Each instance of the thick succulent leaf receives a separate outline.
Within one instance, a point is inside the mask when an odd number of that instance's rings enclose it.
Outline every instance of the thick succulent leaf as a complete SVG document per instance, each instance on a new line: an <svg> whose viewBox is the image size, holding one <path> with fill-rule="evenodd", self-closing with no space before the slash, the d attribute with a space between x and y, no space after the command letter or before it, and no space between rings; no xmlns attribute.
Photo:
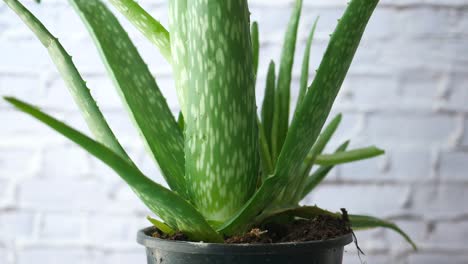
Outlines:
<svg viewBox="0 0 468 264"><path fill-rule="evenodd" d="M258 122L259 135L260 151L260 155L262 166L262 171L263 177L266 177L272 174L273 172L274 167L272 162L268 144L268 142L266 138L265 133L263 126L260 121L259 119Z"/></svg>
<svg viewBox="0 0 468 264"><path fill-rule="evenodd" d="M120 12L149 40L156 46L164 57L170 62L171 60L170 39L170 35L169 33L160 22L155 19L139 5L136 1L132 0L109 0L116 8Z"/></svg>
<svg viewBox="0 0 468 264"><path fill-rule="evenodd" d="M100 0L70 0L88 28L94 39L105 64L118 90L150 153L161 169L163 175L171 189L186 197L184 173L184 157L183 136L171 112L152 75L125 31L114 16Z"/></svg>
<svg viewBox="0 0 468 264"><path fill-rule="evenodd" d="M257 22L253 22L251 26L251 36L253 55L253 62L254 72L256 76L258 71L259 55L259 35L258 24Z"/></svg>
<svg viewBox="0 0 468 264"><path fill-rule="evenodd" d="M289 184L286 188L285 197L279 197L279 199L285 200L290 202L291 204L295 204L300 201L302 193L299 190L303 189L305 179L306 179L313 165L313 162L318 155L322 152L333 135L337 129L342 119L342 115L338 114L326 127L320 135L315 143L309 152L308 158L309 156L310 158L305 160L301 170Z"/></svg>
<svg viewBox="0 0 468 264"><path fill-rule="evenodd" d="M273 163L275 163L275 156L272 152L273 148L272 149L272 144L277 142L272 140L272 131L273 121L275 102L275 78L276 80L275 71L275 64L272 60L269 65L268 70L266 84L265 88L264 97L261 110L261 121L265 132L265 136L268 143Z"/></svg>
<svg viewBox="0 0 468 264"><path fill-rule="evenodd" d="M330 166L320 166L316 171L306 178L304 186L304 189L301 195L298 200L301 200L323 181L323 180L334 167L333 165L328 165ZM349 144L349 141L347 141L342 144L336 149L335 153L338 153L346 150Z"/></svg>
<svg viewBox="0 0 468 264"><path fill-rule="evenodd" d="M355 230L375 228L380 227L387 228L391 229L399 234L412 246L414 250L418 250L416 245L407 234L396 225L394 223L384 220L376 218L371 216L357 215L349 215L349 218L353 229Z"/></svg>
<svg viewBox="0 0 468 264"><path fill-rule="evenodd" d="M311 47L315 32L318 20L318 17L317 17L309 34L307 41L303 59L302 66L300 81L300 88L296 108L299 106L303 99L307 91L308 84L309 70L310 55Z"/></svg>
<svg viewBox="0 0 468 264"><path fill-rule="evenodd" d="M149 216L147 216L147 220L151 223L162 232L170 236L175 234L175 231L170 227L164 223L156 219Z"/></svg>
<svg viewBox="0 0 468 264"><path fill-rule="evenodd" d="M130 160L111 130L108 125L103 115L92 97L88 87L73 63L71 58L57 39L46 29L44 25L17 0L3 0L23 21L32 31L47 49L51 58L56 66L74 99L80 109L87 124L90 130L98 141L111 149L125 159Z"/></svg>
<svg viewBox="0 0 468 264"><path fill-rule="evenodd" d="M369 147L351 150L332 154L323 154L319 155L315 158L310 155L305 159L308 161L313 161L314 164L323 165L333 165L352 162L360 160L372 158L380 155L384 155L385 151L378 148L371 146L373 147Z"/></svg>
<svg viewBox="0 0 468 264"><path fill-rule="evenodd" d="M179 113L177 121L178 124L180 129L182 132L183 134L185 124L184 123L184 118L182 112L179 112Z"/></svg>
<svg viewBox="0 0 468 264"><path fill-rule="evenodd" d="M316 140L323 126L353 58L367 23L379 0L362 1L358 0L352 0L333 34L317 74L298 111L293 120L277 163L274 176L268 178L244 207L220 229L224 232L234 232L245 229L253 218L264 210L271 200L281 192L283 188L300 170L308 152Z"/></svg>
<svg viewBox="0 0 468 264"><path fill-rule="evenodd" d="M222 238L216 233L194 207L175 193L154 182L148 178L131 163L117 155L113 151L76 130L42 112L36 107L13 98L4 98L10 103L18 109L30 115L74 142L110 167L129 185L136 194L146 205L152 211L167 223L172 228L183 232L188 235L191 239L200 241L223 242Z"/></svg>
<svg viewBox="0 0 468 264"><path fill-rule="evenodd" d="M185 143L187 187L191 200L208 220L224 222L243 206L256 190L260 167L258 145L257 115L255 101L255 88L248 4L247 0L223 1L190 0L186 2L186 12L182 14L178 13L171 25L186 31L182 39L188 38L186 45L186 61L189 71L187 85L184 89L186 101L185 128ZM172 38L173 29L171 27L171 42L175 49L179 41ZM178 55L174 55L178 50L173 51L173 62ZM211 43L222 43L217 46Z"/></svg>
<svg viewBox="0 0 468 264"><path fill-rule="evenodd" d="M188 57L188 44L189 42L187 28L186 24L191 22L188 21L189 14L187 8L187 0L169 0L169 25L171 44L171 51L172 65L175 83L179 104L184 117L188 117L186 102L186 90L189 84L188 81L188 74L190 71Z"/></svg>
<svg viewBox="0 0 468 264"><path fill-rule="evenodd" d="M290 90L293 64L294 60L298 27L302 8L302 0L296 0L294 9L290 19L284 40L278 77L277 87L275 93L275 103L273 133L275 136L274 140L276 141L274 152L276 155L280 152L287 134L289 123L290 99Z"/></svg>

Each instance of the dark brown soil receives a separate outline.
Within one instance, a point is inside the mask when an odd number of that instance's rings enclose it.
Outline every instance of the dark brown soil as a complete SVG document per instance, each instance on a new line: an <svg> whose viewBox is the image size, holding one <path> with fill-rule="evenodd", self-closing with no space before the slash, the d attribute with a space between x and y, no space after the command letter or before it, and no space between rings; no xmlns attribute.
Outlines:
<svg viewBox="0 0 468 264"><path fill-rule="evenodd" d="M242 235L227 237L224 243L231 244L251 243L249 244L268 243L297 242L332 239L352 232L346 216L342 219L327 215L319 215L312 219L305 219L295 220L286 224L275 224L271 223L261 227L257 227ZM167 236L159 231L155 231L152 236L164 239L187 241L187 237L181 233L177 233L172 236Z"/></svg>

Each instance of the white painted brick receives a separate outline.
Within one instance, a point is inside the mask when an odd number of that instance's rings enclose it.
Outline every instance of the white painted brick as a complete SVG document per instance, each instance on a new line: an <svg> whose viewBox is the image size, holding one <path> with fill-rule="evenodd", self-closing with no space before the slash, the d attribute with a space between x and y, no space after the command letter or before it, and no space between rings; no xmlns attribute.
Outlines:
<svg viewBox="0 0 468 264"><path fill-rule="evenodd" d="M464 123L464 129L462 139L462 145L464 146L468 146L468 118L465 118Z"/></svg>
<svg viewBox="0 0 468 264"><path fill-rule="evenodd" d="M58 146L48 147L44 149L43 156L43 160L42 169L40 173L42 177L54 177L68 179L82 177L87 173L89 173L88 168L88 158L84 150L74 145Z"/></svg>
<svg viewBox="0 0 468 264"><path fill-rule="evenodd" d="M443 222L436 224L434 229L429 238L429 242L435 245L444 249L457 249L466 250L468 247L466 244L466 239L468 235L468 222L461 222L458 221L454 222ZM440 242L443 241L443 243Z"/></svg>
<svg viewBox="0 0 468 264"><path fill-rule="evenodd" d="M97 182L89 181L81 181L62 178L58 179L54 178L46 181L42 179L29 179L22 182L18 187L18 202L21 207L33 208L36 210L44 210L63 211L70 212L78 210L83 210L96 211L106 207L107 199L105 192L106 187Z"/></svg>
<svg viewBox="0 0 468 264"><path fill-rule="evenodd" d="M365 250L366 255L362 255L360 260L356 252L349 252L345 251L343 263L346 264L359 264L363 263L382 264L393 264L397 263L395 262L387 256L383 254L377 255L370 254L366 251ZM354 247L354 245L348 245L347 248ZM365 262L361 262L361 259L363 261Z"/></svg>
<svg viewBox="0 0 468 264"><path fill-rule="evenodd" d="M412 198L409 204L410 205L409 212L415 215L419 215L425 219L429 220L452 219L462 216L468 213L468 209L466 206L468 199L468 187L462 184L441 184L440 186L423 184L418 184L413 189L411 194Z"/></svg>
<svg viewBox="0 0 468 264"><path fill-rule="evenodd" d="M433 158L430 150L422 148L406 148L397 146L392 148L386 149L390 162L389 167L386 171L386 175L389 179L399 181L413 181L413 182L433 180L434 176L431 170L433 166Z"/></svg>
<svg viewBox="0 0 468 264"><path fill-rule="evenodd" d="M408 257L408 263L415 264L438 264L442 263L459 264L467 264L466 260L468 259L468 255L461 253L438 253L420 252L422 253L417 253L413 254Z"/></svg>
<svg viewBox="0 0 468 264"><path fill-rule="evenodd" d="M60 248L35 247L21 250L17 255L17 263L22 264L37 263L37 261L41 261L42 263L55 264L61 264L65 263L72 264L84 264L89 263L89 254L87 250L79 248L68 249Z"/></svg>
<svg viewBox="0 0 468 264"><path fill-rule="evenodd" d="M100 256L98 259L97 263L112 264L116 264L137 263L145 263L146 261L146 256L143 248L135 250L131 250L121 251L123 250L109 252Z"/></svg>
<svg viewBox="0 0 468 264"><path fill-rule="evenodd" d="M46 240L73 241L80 240L82 235L82 220L79 214L48 213L46 213L42 218L42 223L39 235L39 238Z"/></svg>
<svg viewBox="0 0 468 264"><path fill-rule="evenodd" d="M0 242L11 241L17 239L31 239L33 235L33 222L35 218L33 214L28 212L15 210L10 210L6 211L0 211Z"/></svg>
<svg viewBox="0 0 468 264"><path fill-rule="evenodd" d="M451 80L449 88L448 108L458 110L468 111L468 103L467 105L468 97L468 77L466 72L458 72L453 74Z"/></svg>
<svg viewBox="0 0 468 264"><path fill-rule="evenodd" d="M402 113L397 113L395 114L382 114L376 115L374 114L369 116L365 133L368 134L371 142L380 142L387 141L393 144L405 144L429 146L434 145L442 145L448 143L450 137L453 133L455 128L455 119L449 116L440 114L426 115L422 115Z"/></svg>
<svg viewBox="0 0 468 264"><path fill-rule="evenodd" d="M440 170L440 174L442 179L446 181L454 180L468 182L468 171L467 167L468 157L468 152L441 152Z"/></svg>
<svg viewBox="0 0 468 264"><path fill-rule="evenodd" d="M348 186L322 185L317 188L311 195L306 198L305 203L312 204L316 204L321 207L334 211L338 211L342 208L347 208L349 213L354 214L366 214L375 215L383 217L390 216L400 213L402 211L410 193L410 189L405 186L394 186L352 185Z"/></svg>
<svg viewBox="0 0 468 264"><path fill-rule="evenodd" d="M37 160L38 160L37 156L39 155L38 150L32 148L22 147L24 148L8 147L1 147L0 150L0 178L4 177L5 178L14 179L21 176L28 175L35 172L38 164Z"/></svg>
<svg viewBox="0 0 468 264"><path fill-rule="evenodd" d="M98 215L93 215L89 216L87 222L85 235L87 240L91 241L95 244L107 243L116 244L128 242L135 238L129 236L129 227L133 220L130 216L110 215L104 215L100 214Z"/></svg>

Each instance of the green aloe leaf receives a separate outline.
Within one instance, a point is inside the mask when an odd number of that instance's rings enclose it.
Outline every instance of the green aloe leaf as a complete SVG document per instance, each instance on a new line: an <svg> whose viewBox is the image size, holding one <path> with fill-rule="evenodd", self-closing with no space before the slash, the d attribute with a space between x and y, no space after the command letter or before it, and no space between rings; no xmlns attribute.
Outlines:
<svg viewBox="0 0 468 264"><path fill-rule="evenodd" d="M259 55L259 35L258 24L257 22L253 22L251 26L251 38L252 42L253 58L253 65L255 76L256 76L258 71Z"/></svg>
<svg viewBox="0 0 468 264"><path fill-rule="evenodd" d="M317 17L310 32L308 37L304 54L301 73L300 82L300 88L297 102L297 106L299 106L303 99L307 91L308 84L309 70L310 55L311 47L315 32L318 21L319 18Z"/></svg>
<svg viewBox="0 0 468 264"><path fill-rule="evenodd" d="M184 118L182 112L179 112L179 113L177 121L178 124L180 129L182 132L183 133L185 125L184 122Z"/></svg>
<svg viewBox="0 0 468 264"><path fill-rule="evenodd" d="M267 178L262 185L244 207L219 229L223 232L229 233L249 227L249 221L267 207L271 200L284 190L284 186L290 182L301 170L303 162L318 136L324 124L332 105L351 63L365 28L379 0L362 1L358 0L352 0L332 36L316 76L299 109L293 120L283 147L277 162L274 176Z"/></svg>
<svg viewBox="0 0 468 264"><path fill-rule="evenodd" d="M259 119L258 121L259 136L260 148L260 157L262 162L263 176L266 177L272 174L273 172L274 168L269 150L268 142L266 138L264 128Z"/></svg>
<svg viewBox="0 0 468 264"><path fill-rule="evenodd" d="M413 248L415 250L417 250L417 246L405 232L401 230L398 226L391 222L373 217L372 216L356 215L349 215L349 218L353 229L356 230L368 229L375 228L379 227L388 228L396 232L402 236Z"/></svg>
<svg viewBox="0 0 468 264"><path fill-rule="evenodd" d="M323 181L323 180L334 167L333 165L328 165L330 166L320 166L316 171L306 178L304 190L301 195L299 200L301 200ZM349 141L346 141L338 147L334 153L338 153L346 150L349 144Z"/></svg>
<svg viewBox="0 0 468 264"><path fill-rule="evenodd" d="M314 164L323 165L333 165L352 162L360 160L372 158L380 155L384 155L385 151L378 148L372 146L372 147L361 148L342 152L331 154L325 154L319 155L314 159L311 155L306 158L307 161L313 161Z"/></svg>
<svg viewBox="0 0 468 264"><path fill-rule="evenodd" d="M277 87L275 93L275 103L273 132L275 142L273 152L274 154L278 154L282 147L288 131L289 123L290 99L290 90L292 74L298 27L302 8L302 0L296 0L294 9L290 19L284 40L283 48L281 56L281 61L278 76ZM274 156L275 159L278 156Z"/></svg>
<svg viewBox="0 0 468 264"><path fill-rule="evenodd" d="M185 168L188 192L193 203L208 220L215 222L223 222L237 212L253 194L256 190L260 169L257 117L255 101L255 88L248 4L248 0L226 1L215 1L195 0L185 1L185 7L181 6L181 0L171 0L172 6L181 12L175 12L170 24L173 61L177 58L185 59L181 70L190 69L184 73L186 80L184 90L186 106L185 121ZM172 63L174 68L178 68L176 63ZM209 24L204 18L209 18ZM185 47L179 49L179 44ZM212 43L222 43L217 45Z"/></svg>
<svg viewBox="0 0 468 264"><path fill-rule="evenodd" d="M130 160L108 125L102 113L91 95L89 89L74 64L71 58L60 43L57 38L52 35L38 19L17 0L3 0L22 20L31 30L47 49L51 58L56 66L66 84L76 103L80 109L87 124L90 130L98 141L111 149L125 159Z"/></svg>
<svg viewBox="0 0 468 264"><path fill-rule="evenodd" d="M96 45L121 97L137 127L150 153L161 169L163 175L171 189L186 197L184 173L184 153L183 136L154 78L125 31L115 17L100 0L71 0L74 7L79 14L95 41Z"/></svg>
<svg viewBox="0 0 468 264"><path fill-rule="evenodd" d="M164 223L160 221L149 216L147 216L147 220L151 223L162 232L170 236L175 234L176 233L174 230Z"/></svg>
<svg viewBox="0 0 468 264"><path fill-rule="evenodd" d="M318 155L322 152L331 138L334 134L338 127L342 119L342 115L338 114L326 127L320 135L315 143L309 152L310 159L306 159L299 174L295 176L295 178L286 188L287 191L284 193L289 197L285 198L285 199L293 204L299 202L302 193L297 191L303 187L304 182L313 166L313 162Z"/></svg>
<svg viewBox="0 0 468 264"><path fill-rule="evenodd" d="M170 35L169 33L160 22L155 19L139 5L136 1L132 0L110 0L111 4L121 13L149 40L156 46L167 61L171 62Z"/></svg>
<svg viewBox="0 0 468 264"><path fill-rule="evenodd" d="M152 211L167 223L171 228L182 231L192 239L197 241L218 242L224 241L210 226L206 221L194 207L175 193L154 182L145 176L135 165L115 154L112 150L52 117L42 112L36 107L11 97L6 97L5 100L12 104L16 108L30 115L74 142L113 169L132 189L136 194L148 207Z"/></svg>
<svg viewBox="0 0 468 264"><path fill-rule="evenodd" d="M261 122L263 126L265 134L265 137L268 143L271 156L274 165L276 154L272 153L273 147L272 149L272 144L276 143L272 138L272 131L273 121L275 102L275 78L276 80L275 71L275 63L272 61L270 61L268 69L266 84L265 88L264 97L261 110Z"/></svg>

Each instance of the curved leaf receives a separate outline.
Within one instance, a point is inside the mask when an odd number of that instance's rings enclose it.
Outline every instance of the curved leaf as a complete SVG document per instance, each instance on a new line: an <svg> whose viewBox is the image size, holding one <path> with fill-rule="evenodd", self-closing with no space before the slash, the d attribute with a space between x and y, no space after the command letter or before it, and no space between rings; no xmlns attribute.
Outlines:
<svg viewBox="0 0 468 264"><path fill-rule="evenodd" d="M10 97L4 98L18 109L30 115L74 142L110 167L129 185L136 194L146 205L150 209L170 226L174 229L182 231L192 239L197 241L216 242L222 242L223 240L210 226L197 210L190 204L175 193L154 182L145 176L136 166L120 157L108 148L65 124L42 112L36 107Z"/></svg>
<svg viewBox="0 0 468 264"><path fill-rule="evenodd" d="M163 175L171 189L186 198L186 192L184 174L184 145L183 136L167 104L146 64L141 57L125 31L115 17L100 0L71 0L74 7L86 25L95 42L105 64L128 110L140 133L149 152L160 167Z"/></svg>
<svg viewBox="0 0 468 264"><path fill-rule="evenodd" d="M357 230L362 229L367 229L381 227L388 228L393 230L399 234L412 246L414 250L417 250L417 246L405 232L401 230L398 226L391 222L376 218L371 216L357 215L349 215L349 218L353 229Z"/></svg>
<svg viewBox="0 0 468 264"><path fill-rule="evenodd" d="M171 62L170 35L169 33L160 22L155 19L139 5L136 1L132 0L110 0L110 1L118 11L126 17L138 30L160 50L161 54L165 57L167 61Z"/></svg>
<svg viewBox="0 0 468 264"><path fill-rule="evenodd" d="M304 189L301 195L299 200L301 200L308 194L317 186L322 182L322 181L334 167L335 166L329 165L331 166L321 166L313 173L309 176L307 178L304 185ZM349 144L349 141L346 141L337 148L335 153L345 151Z"/></svg>
<svg viewBox="0 0 468 264"><path fill-rule="evenodd" d="M276 165L275 175L267 179L243 208L222 227L220 231L229 233L245 229L251 220L267 207L271 200L284 190L283 187L290 181L292 175L297 175L302 167L303 162L318 136L324 124L334 100L339 90L356 51L366 25L376 7L378 0L363 1L359 0L352 0L337 27L331 39L315 79L305 97L303 102L294 118Z"/></svg>
<svg viewBox="0 0 468 264"><path fill-rule="evenodd" d="M309 71L309 67L310 55L311 47L315 32L317 24L319 18L317 17L314 23L308 38L307 40L306 47L304 54L301 73L300 82L300 88L296 106L298 109L298 107L302 101L307 91L308 83Z"/></svg>
<svg viewBox="0 0 468 264"><path fill-rule="evenodd" d="M251 26L251 36L253 55L253 67L255 75L256 76L258 71L259 55L259 37L258 24L257 22L253 22Z"/></svg>
<svg viewBox="0 0 468 264"><path fill-rule="evenodd" d="M287 134L289 123L290 99L290 90L292 74L298 28L302 7L302 0L296 0L294 9L290 19L284 40L280 66L278 76L277 87L275 91L275 103L273 131L274 139L277 143L273 145L277 149L273 149L273 153L278 155L282 147ZM275 159L278 156L274 156Z"/></svg>
<svg viewBox="0 0 468 264"><path fill-rule="evenodd" d="M362 148L341 152L332 154L324 154L318 155L315 159L311 155L307 156L306 160L314 163L320 165L333 165L352 162L360 160L372 158L384 154L385 152L384 150L374 147L368 147Z"/></svg>
<svg viewBox="0 0 468 264"><path fill-rule="evenodd" d="M272 132L273 120L275 104L275 63L272 61L270 61L268 69L266 84L265 88L264 97L261 110L261 120L265 133L265 137L268 143L269 148L271 156L272 161L274 165L276 161L275 159L277 157L272 153L273 147L272 149L272 144L277 144L272 138Z"/></svg>
<svg viewBox="0 0 468 264"><path fill-rule="evenodd" d="M130 160L126 153L109 127L104 117L96 103L92 97L88 87L73 63L71 58L57 39L46 29L44 25L17 0L4 0L7 5L17 14L36 36L47 49L51 58L56 66L80 110L90 130L97 140L111 149L125 159Z"/></svg>

